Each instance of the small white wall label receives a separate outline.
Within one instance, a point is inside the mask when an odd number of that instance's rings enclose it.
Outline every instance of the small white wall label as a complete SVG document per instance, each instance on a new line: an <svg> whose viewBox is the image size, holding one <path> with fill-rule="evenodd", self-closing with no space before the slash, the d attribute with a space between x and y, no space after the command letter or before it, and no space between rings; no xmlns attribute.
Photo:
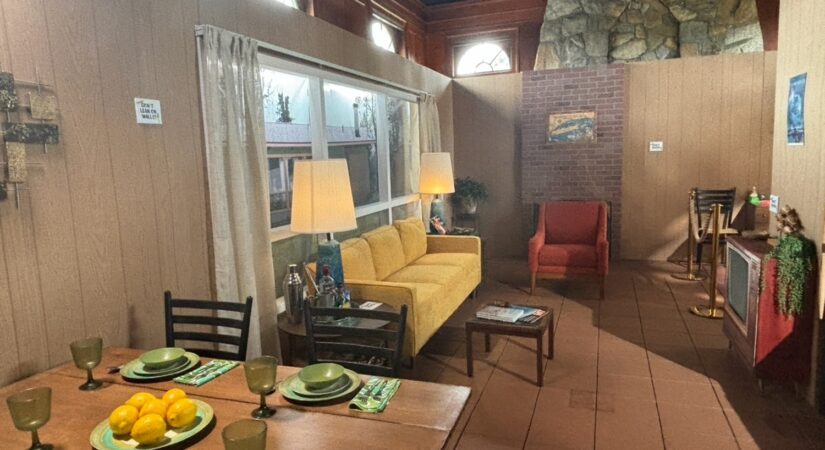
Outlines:
<svg viewBox="0 0 825 450"><path fill-rule="evenodd" d="M160 100L140 98L135 98L135 108L137 123L142 124L158 125L162 124L162 116Z"/></svg>
<svg viewBox="0 0 825 450"><path fill-rule="evenodd" d="M780 200L778 195L771 195L770 198L770 202L769 211L772 213L777 214L779 211L779 200Z"/></svg>
<svg viewBox="0 0 825 450"><path fill-rule="evenodd" d="M664 144L663 141L650 141L649 144L649 151L652 152L662 152L664 148Z"/></svg>

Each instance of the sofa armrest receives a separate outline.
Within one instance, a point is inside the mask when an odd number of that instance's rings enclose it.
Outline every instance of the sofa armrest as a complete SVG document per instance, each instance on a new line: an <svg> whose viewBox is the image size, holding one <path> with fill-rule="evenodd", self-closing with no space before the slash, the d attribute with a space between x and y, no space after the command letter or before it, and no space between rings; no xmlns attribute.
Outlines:
<svg viewBox="0 0 825 450"><path fill-rule="evenodd" d="M479 237L475 236L439 235L427 235L427 254L438 253L470 253L481 256L481 241Z"/></svg>

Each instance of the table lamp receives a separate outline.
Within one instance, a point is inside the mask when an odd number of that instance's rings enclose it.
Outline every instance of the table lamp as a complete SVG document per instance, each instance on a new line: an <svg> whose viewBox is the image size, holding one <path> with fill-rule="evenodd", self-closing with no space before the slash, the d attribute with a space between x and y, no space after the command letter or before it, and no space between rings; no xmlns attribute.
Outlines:
<svg viewBox="0 0 825 450"><path fill-rule="evenodd" d="M343 268L339 243L333 238L333 233L350 230L357 228L354 206L346 159L331 159L329 160L312 160L295 161L294 166L291 220L291 231L308 234L326 234L327 240L318 243L318 255L316 276L319 280L324 265L329 266L330 274L339 285L344 283Z"/></svg>
<svg viewBox="0 0 825 450"><path fill-rule="evenodd" d="M432 201L430 211L430 219L437 217L440 218L446 229L448 226L447 220L444 210L444 205L443 200L438 196L441 194L453 193L455 191L453 173L450 153L444 152L438 152L434 153L423 153L421 156L420 177L419 188L421 194L431 194L436 195ZM435 233L432 223L430 223L430 228L431 232Z"/></svg>

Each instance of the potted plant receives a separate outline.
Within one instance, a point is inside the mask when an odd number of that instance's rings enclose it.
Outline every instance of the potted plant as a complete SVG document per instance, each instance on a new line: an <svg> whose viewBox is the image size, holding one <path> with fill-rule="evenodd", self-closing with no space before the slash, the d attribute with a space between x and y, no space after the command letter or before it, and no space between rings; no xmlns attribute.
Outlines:
<svg viewBox="0 0 825 450"><path fill-rule="evenodd" d="M461 212L471 214L475 214L479 204L487 200L489 194L485 184L469 177L455 179L455 191L451 198L452 204Z"/></svg>
<svg viewBox="0 0 825 450"><path fill-rule="evenodd" d="M805 308L805 304L810 292L810 282L813 275L816 262L816 251L815 244L800 233L803 228L798 215L795 210L786 206L777 215L777 228L781 236L777 245L765 258L765 267L771 267L767 263L771 260L776 260L775 270L776 284L775 298L779 311L786 316L795 316L803 314ZM763 285L767 277L763 275Z"/></svg>

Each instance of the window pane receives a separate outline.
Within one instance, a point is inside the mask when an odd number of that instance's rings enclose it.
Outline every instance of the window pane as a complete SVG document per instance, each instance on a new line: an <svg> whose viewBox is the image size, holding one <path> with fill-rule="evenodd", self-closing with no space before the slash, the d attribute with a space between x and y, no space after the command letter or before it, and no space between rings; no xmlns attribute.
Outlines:
<svg viewBox="0 0 825 450"><path fill-rule="evenodd" d="M373 20L371 27L371 36L374 43L380 47L391 52L395 53L396 51L393 34L389 26L377 20Z"/></svg>
<svg viewBox="0 0 825 450"><path fill-rule="evenodd" d="M376 130L376 96L370 92L331 83L324 82L324 97L326 121L325 130L328 144L329 158L341 158L347 160L355 205L360 206L379 201L379 181Z"/></svg>
<svg viewBox="0 0 825 450"><path fill-rule="evenodd" d="M412 202L392 208L392 215L393 221L405 219L411 217L421 217L418 208L418 202Z"/></svg>
<svg viewBox="0 0 825 450"><path fill-rule="evenodd" d="M388 97L387 105L390 163L391 194L393 198L415 193L418 189L418 180L420 156L420 149L418 139L418 123L417 104L395 98Z"/></svg>
<svg viewBox="0 0 825 450"><path fill-rule="evenodd" d="M269 176L271 223L273 228L289 224L291 209L292 172L295 160L311 158L310 105L309 82L307 78L279 72L265 68L261 71L264 100L264 112Z"/></svg>
<svg viewBox="0 0 825 450"><path fill-rule="evenodd" d="M511 70L511 64L510 57L501 45L497 43L488 42L471 46L463 52L456 67L456 75L463 75L507 71Z"/></svg>
<svg viewBox="0 0 825 450"><path fill-rule="evenodd" d="M343 242L344 240L360 236L362 234L377 228L381 226L389 224L388 210L385 210L356 218L358 229L337 233L334 235L336 240Z"/></svg>
<svg viewBox="0 0 825 450"><path fill-rule="evenodd" d="M300 9L297 0L275 0L279 3L292 7L296 9Z"/></svg>
<svg viewBox="0 0 825 450"><path fill-rule="evenodd" d="M272 243L273 260L276 284L275 283L277 296L283 296L282 283L287 273L289 264L298 264L300 269L301 262L309 262L317 259L317 235L306 235L302 234L296 236L276 241ZM304 273L301 273L302 278L306 278Z"/></svg>

